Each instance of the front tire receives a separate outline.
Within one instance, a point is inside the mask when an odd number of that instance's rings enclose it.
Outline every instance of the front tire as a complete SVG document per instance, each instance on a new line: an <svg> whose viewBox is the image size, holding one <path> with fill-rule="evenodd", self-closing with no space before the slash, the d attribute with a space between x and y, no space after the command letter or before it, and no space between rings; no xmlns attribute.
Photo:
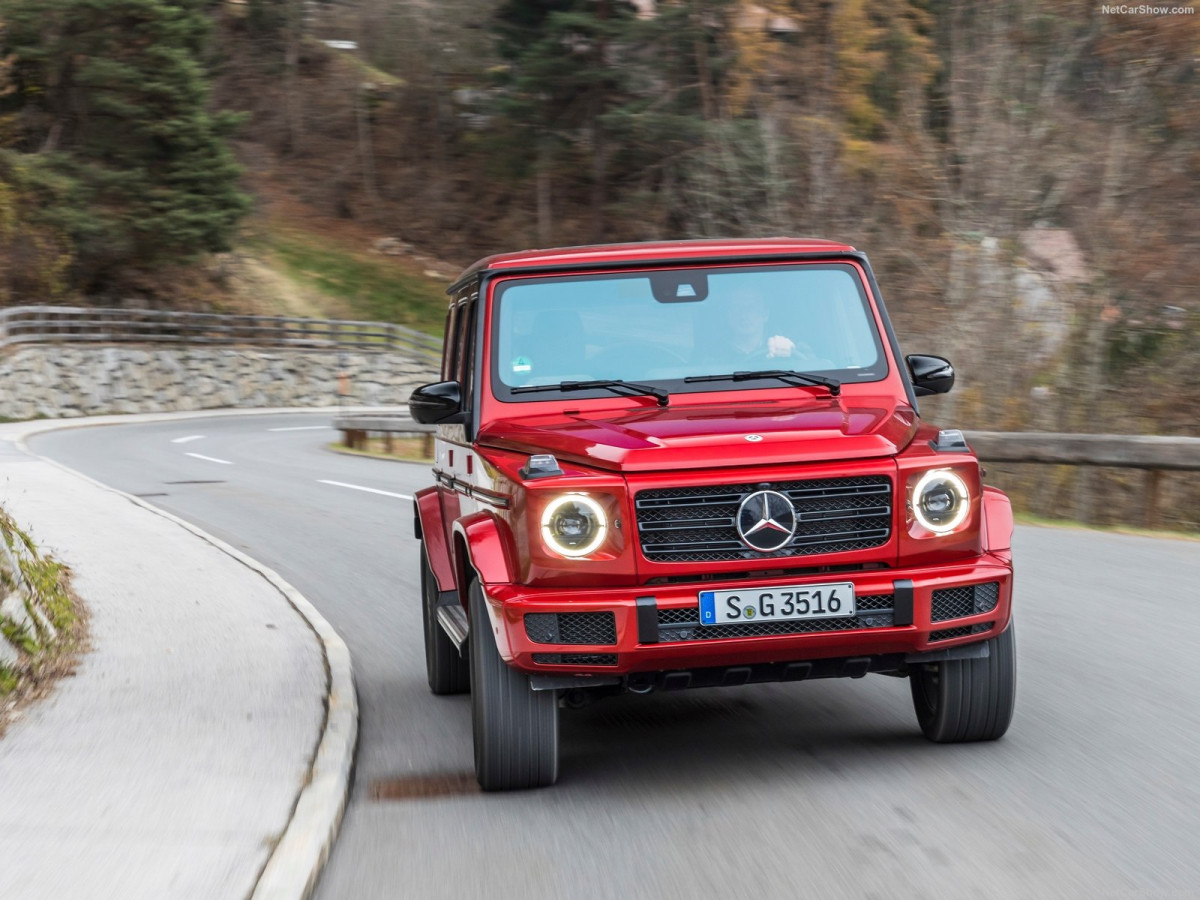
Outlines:
<svg viewBox="0 0 1200 900"><path fill-rule="evenodd" d="M474 580L469 589L470 628L469 633L471 695L475 769L478 782L485 791L496 791L531 788L551 785L557 780L559 752L558 714L556 691L532 691L527 675L506 665L496 647L480 581Z"/></svg>
<svg viewBox="0 0 1200 900"><path fill-rule="evenodd" d="M997 740L1007 731L1014 711L1016 686L1016 664L1014 628L1011 621L1006 631L987 641L989 657L977 659L953 660L919 666L909 675L914 708L922 731L929 740L941 743Z"/></svg>
<svg viewBox="0 0 1200 900"><path fill-rule="evenodd" d="M428 558L427 552L422 544L421 566L422 612L428 685L434 695L449 695L465 693L470 687L468 661L461 655L455 645L437 622L438 588Z"/></svg>

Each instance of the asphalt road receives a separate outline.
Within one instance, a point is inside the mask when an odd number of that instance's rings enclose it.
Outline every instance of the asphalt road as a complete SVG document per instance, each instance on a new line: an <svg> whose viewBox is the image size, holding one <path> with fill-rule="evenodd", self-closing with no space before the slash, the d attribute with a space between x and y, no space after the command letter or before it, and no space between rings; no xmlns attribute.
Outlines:
<svg viewBox="0 0 1200 900"><path fill-rule="evenodd" d="M64 431L32 440L32 449L191 520L274 568L306 594L347 641L353 655L362 711L357 777L343 829L316 893L321 898L448 897L532 898L1019 897L1200 897L1200 701L1200 543L1027 527L1016 532L1019 694L1014 725L1003 740L987 745L937 746L919 736L905 681L883 677L612 699L563 716L562 778L556 787L528 793L486 796L472 790L470 725L467 698L434 698L425 689L416 556L408 495L429 481L422 466L336 455L325 448L336 436L324 418L299 414Z"/></svg>

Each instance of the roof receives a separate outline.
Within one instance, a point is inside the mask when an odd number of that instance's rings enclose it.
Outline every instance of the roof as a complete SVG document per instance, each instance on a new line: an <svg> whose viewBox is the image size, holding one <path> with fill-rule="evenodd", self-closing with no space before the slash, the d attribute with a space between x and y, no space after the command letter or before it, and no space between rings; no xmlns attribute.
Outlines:
<svg viewBox="0 0 1200 900"><path fill-rule="evenodd" d="M779 237L760 239L727 239L648 242L537 249L494 255L479 260L463 272L455 285L461 284L480 272L538 268L590 268L602 265L644 264L655 262L679 262L717 257L724 259L774 257L797 255L856 253L855 248L846 244L820 239Z"/></svg>

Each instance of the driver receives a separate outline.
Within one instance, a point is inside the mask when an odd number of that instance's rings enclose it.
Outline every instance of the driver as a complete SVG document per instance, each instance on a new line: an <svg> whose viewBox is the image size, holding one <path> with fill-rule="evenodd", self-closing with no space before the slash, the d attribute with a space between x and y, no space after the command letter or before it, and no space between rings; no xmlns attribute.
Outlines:
<svg viewBox="0 0 1200 900"><path fill-rule="evenodd" d="M796 343L788 337L778 334L768 335L767 326L769 311L765 300L754 290L742 289L733 294L732 301L727 307L727 321L732 349L746 359L763 358L791 358L796 350Z"/></svg>

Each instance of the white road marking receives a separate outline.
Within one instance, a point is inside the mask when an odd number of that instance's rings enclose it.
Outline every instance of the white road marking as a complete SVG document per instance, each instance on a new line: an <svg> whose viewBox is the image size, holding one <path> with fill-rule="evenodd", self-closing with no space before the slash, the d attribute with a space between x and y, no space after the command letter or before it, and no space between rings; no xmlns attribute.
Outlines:
<svg viewBox="0 0 1200 900"><path fill-rule="evenodd" d="M232 465L231 461L215 458L195 453L189 452L184 455L207 461L221 464Z"/></svg>
<svg viewBox="0 0 1200 900"><path fill-rule="evenodd" d="M412 496L368 487L345 483L337 481L318 479L319 483L343 487L356 490L398 498L406 500L413 500Z"/></svg>
<svg viewBox="0 0 1200 900"><path fill-rule="evenodd" d="M332 426L328 425L321 425L317 426L280 427L266 429L270 432L286 432L293 431L316 430L332 430Z"/></svg>
<svg viewBox="0 0 1200 900"><path fill-rule="evenodd" d="M204 438L204 435L191 435L170 440L173 443L181 444Z"/></svg>

